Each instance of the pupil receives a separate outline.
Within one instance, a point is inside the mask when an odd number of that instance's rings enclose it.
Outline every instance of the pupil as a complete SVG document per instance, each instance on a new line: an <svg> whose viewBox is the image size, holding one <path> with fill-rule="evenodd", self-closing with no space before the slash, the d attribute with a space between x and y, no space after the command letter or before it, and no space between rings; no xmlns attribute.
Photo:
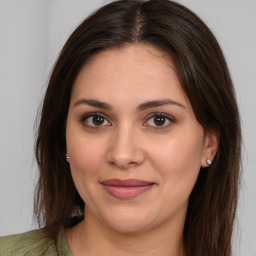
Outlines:
<svg viewBox="0 0 256 256"><path fill-rule="evenodd" d="M99 125L103 124L104 120L104 118L100 116L94 116L93 119L93 124L95 125Z"/></svg>
<svg viewBox="0 0 256 256"><path fill-rule="evenodd" d="M159 117L155 117L154 119L154 123L158 126L162 126L165 122L165 117L157 116Z"/></svg>

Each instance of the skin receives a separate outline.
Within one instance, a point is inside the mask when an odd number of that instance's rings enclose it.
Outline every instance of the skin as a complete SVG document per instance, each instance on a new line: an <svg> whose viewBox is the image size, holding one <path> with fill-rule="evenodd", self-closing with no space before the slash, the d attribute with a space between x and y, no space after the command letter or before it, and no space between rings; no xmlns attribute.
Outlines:
<svg viewBox="0 0 256 256"><path fill-rule="evenodd" d="M133 45L120 49L110 49L99 53L90 60L80 71L73 85L67 121L66 132L67 151L72 175L76 187L86 206L84 220L76 226L65 231L67 240L73 255L165 255L183 255L182 234L188 203L188 199L196 181L200 168L207 166L206 159L213 159L217 149L218 143L217 137L212 133L206 132L196 119L190 103L180 84L170 59L161 52L151 47L143 45ZM151 189L132 199L126 200L115 198L106 191L100 182L115 178L123 180L133 178L156 183ZM152 106L138 110L138 106L146 102L168 100L174 102L160 106ZM104 109L99 106L92 106L81 99L101 101L109 105L110 109ZM100 126L93 123L94 118L84 116L95 112L103 116ZM157 123L155 115L162 113L162 123Z"/></svg>

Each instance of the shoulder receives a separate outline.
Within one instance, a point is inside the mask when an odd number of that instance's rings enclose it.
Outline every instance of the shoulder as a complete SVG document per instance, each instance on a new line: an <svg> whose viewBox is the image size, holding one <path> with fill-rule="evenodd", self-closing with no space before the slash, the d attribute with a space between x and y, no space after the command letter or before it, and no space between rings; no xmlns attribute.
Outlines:
<svg viewBox="0 0 256 256"><path fill-rule="evenodd" d="M28 256L32 255L43 256L58 255L57 253L56 246L53 240L47 238L46 233L43 229L35 230L20 234L11 235L2 237L0 237L0 256L21 256L25 255Z"/></svg>

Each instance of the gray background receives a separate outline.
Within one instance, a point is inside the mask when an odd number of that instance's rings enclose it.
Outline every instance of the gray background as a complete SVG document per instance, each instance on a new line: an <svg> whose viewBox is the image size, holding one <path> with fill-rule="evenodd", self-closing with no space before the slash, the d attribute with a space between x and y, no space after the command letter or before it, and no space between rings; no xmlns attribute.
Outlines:
<svg viewBox="0 0 256 256"><path fill-rule="evenodd" d="M33 193L36 177L36 166L33 155L34 131L34 124L37 110L46 86L49 73L59 51L72 31L85 17L88 13L107 2L100 0L0 0L0 125L0 235L22 232L37 227L32 221ZM255 136L256 126L255 80L256 70L256 0L180 0L179 2L190 8L202 18L214 32L222 47L227 60L236 89L238 101L241 113L244 140L242 189L239 203L237 223L234 239L235 255L250 256L256 256L256 185L256 174L255 170L256 162L255 154L256 150Z"/></svg>

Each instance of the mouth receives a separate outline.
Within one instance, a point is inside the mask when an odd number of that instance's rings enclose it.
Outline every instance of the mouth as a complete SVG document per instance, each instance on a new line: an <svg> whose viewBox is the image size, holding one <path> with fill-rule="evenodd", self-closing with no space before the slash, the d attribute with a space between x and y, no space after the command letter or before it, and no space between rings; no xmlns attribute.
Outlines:
<svg viewBox="0 0 256 256"><path fill-rule="evenodd" d="M112 179L110 180L106 180L102 182L101 183L107 192L111 195L119 199L126 200L132 199L149 190L155 185L155 183L136 179L118 180L120 179Z"/></svg>

